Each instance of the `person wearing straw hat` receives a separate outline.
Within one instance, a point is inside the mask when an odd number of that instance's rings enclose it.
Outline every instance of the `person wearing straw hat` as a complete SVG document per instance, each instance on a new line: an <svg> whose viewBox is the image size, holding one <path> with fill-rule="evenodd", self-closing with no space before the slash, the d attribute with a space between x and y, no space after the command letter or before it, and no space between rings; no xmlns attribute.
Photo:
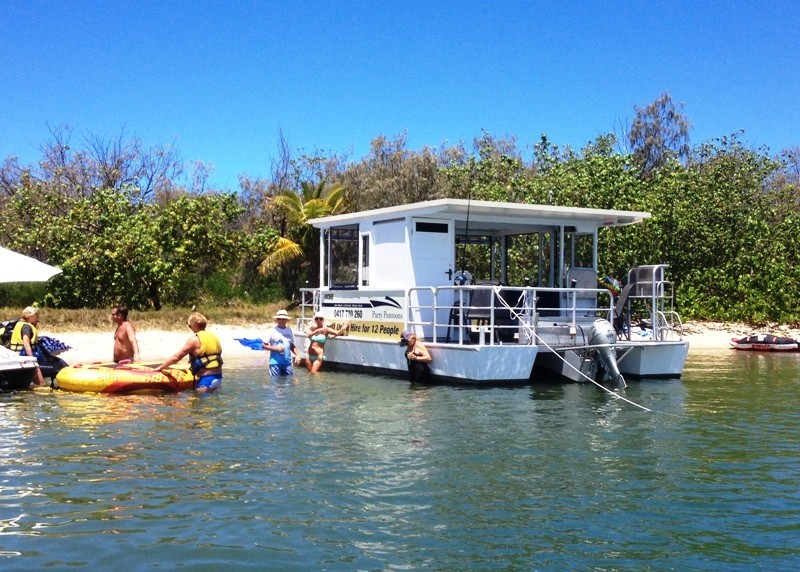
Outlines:
<svg viewBox="0 0 800 572"><path fill-rule="evenodd" d="M262 345L263 349L270 351L269 369L271 376L289 376L293 375L293 363L300 363L300 358L297 348L295 344L294 333L291 328L287 326L290 317L286 310L279 310L273 318L277 324L268 332L267 340Z"/></svg>

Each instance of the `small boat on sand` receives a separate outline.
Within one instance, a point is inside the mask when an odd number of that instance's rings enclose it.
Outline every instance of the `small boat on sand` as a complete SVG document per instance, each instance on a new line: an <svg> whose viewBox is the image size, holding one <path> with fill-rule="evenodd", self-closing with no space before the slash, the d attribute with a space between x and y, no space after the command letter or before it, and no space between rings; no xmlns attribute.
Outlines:
<svg viewBox="0 0 800 572"><path fill-rule="evenodd" d="M76 392L83 392L129 394L176 392L193 389L195 378L189 367L181 368L170 368L157 372L153 369L159 364L121 363L96 363L94 364L81 364L64 368L57 374L56 383L58 389Z"/></svg>
<svg viewBox="0 0 800 572"><path fill-rule="evenodd" d="M750 351L797 351L800 346L797 340L768 334L757 334L738 339L732 338L730 343L734 349Z"/></svg>

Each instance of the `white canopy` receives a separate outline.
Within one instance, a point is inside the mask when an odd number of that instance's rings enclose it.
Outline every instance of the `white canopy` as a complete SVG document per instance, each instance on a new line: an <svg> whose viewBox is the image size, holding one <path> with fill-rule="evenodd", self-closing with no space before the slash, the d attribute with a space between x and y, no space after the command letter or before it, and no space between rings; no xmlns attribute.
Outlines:
<svg viewBox="0 0 800 572"><path fill-rule="evenodd" d="M12 251L0 246L0 283L33 282L45 282L55 275L61 273L61 269L42 263L35 259Z"/></svg>

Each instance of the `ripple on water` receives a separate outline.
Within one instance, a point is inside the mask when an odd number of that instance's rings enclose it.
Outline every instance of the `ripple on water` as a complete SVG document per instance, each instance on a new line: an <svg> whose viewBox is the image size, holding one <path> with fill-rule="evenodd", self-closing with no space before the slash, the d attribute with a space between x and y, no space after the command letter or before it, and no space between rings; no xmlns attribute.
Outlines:
<svg viewBox="0 0 800 572"><path fill-rule="evenodd" d="M797 440L798 362L725 355L689 362L684 380L631 382L622 395L655 411L646 413L588 385L548 384L510 389L410 388L400 380L329 372L313 377L301 371L293 380L270 380L260 368L232 367L220 395L116 396L32 393L0 396L0 555L11 568L88 566L139 569L179 564L192 568L243 567L282 569L714 569L787 568L797 566L800 506L796 484L800 469Z"/></svg>

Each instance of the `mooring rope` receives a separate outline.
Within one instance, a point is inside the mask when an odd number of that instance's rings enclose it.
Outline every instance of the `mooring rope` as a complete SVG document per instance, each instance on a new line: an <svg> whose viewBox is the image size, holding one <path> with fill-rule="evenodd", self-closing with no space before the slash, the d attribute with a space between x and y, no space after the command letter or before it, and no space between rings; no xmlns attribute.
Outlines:
<svg viewBox="0 0 800 572"><path fill-rule="evenodd" d="M537 342L544 346L582 377L588 381L614 397L642 410L648 412L653 412L655 411L637 403L615 392L588 376L570 363L556 351L523 320L521 315L512 307L508 303L500 294L501 286L493 286L495 296L507 310L508 309L513 317L518 320L528 334L536 338ZM523 292L518 300L521 301L525 293Z"/></svg>

